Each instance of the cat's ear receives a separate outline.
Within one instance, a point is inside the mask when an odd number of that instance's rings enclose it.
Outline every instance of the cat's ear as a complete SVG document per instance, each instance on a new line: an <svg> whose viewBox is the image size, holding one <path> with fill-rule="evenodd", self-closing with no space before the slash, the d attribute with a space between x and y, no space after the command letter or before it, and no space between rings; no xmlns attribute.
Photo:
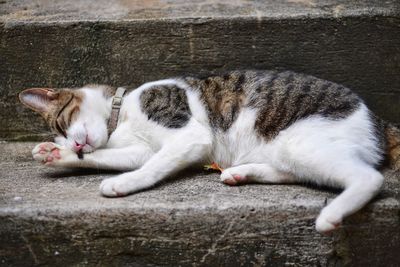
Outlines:
<svg viewBox="0 0 400 267"><path fill-rule="evenodd" d="M33 110L43 114L47 113L54 102L58 99L59 93L54 90L55 89L47 88L31 88L23 91L19 94L19 98L22 103Z"/></svg>

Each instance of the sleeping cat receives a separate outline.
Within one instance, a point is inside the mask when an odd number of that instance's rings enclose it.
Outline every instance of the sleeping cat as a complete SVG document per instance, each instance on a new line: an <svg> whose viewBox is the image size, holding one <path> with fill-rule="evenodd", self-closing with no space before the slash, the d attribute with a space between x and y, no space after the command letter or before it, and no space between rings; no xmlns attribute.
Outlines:
<svg viewBox="0 0 400 267"><path fill-rule="evenodd" d="M41 114L56 134L55 143L48 142L37 145L32 151L34 159L52 167L85 167L127 171L115 177L103 180L100 186L101 194L110 197L124 196L151 187L168 176L189 166L215 162L221 167L221 182L230 185L250 183L281 183L312 182L316 184L344 188L343 192L322 210L316 221L316 229L321 232L328 232L338 227L344 217L357 211L376 195L383 182L383 176L376 170L386 158L397 170L400 166L400 130L376 118L357 95L343 86L314 77L287 71L232 71L224 75L201 78L183 77L150 82L128 92L123 89L100 85L88 85L79 89L58 89L33 88L21 92L20 99L25 105Z"/></svg>

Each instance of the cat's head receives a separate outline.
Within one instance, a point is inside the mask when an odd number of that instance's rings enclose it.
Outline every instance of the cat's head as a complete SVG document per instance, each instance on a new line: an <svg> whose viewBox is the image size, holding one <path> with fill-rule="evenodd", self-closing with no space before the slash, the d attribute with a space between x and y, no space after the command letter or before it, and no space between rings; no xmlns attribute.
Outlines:
<svg viewBox="0 0 400 267"><path fill-rule="evenodd" d="M112 93L110 93L113 89L109 87L97 85L91 85L78 89L65 89L33 88L24 90L19 95L20 101L25 105L38 113L43 117L54 133L58 135L56 139L72 150L77 152L81 151L85 153L91 152L105 145L108 139L107 123L110 113L110 104Z"/></svg>

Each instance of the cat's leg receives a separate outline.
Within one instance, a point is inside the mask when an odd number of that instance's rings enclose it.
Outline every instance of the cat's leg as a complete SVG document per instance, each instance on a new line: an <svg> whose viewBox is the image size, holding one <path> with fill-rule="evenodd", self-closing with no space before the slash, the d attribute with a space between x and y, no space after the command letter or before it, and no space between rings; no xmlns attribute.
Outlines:
<svg viewBox="0 0 400 267"><path fill-rule="evenodd" d="M47 142L36 145L32 152L34 159L48 166L53 167L82 168L93 168L115 170L132 170L141 167L154 153L148 146L136 144L122 148L118 148L100 149L96 150L91 153L84 154L83 158L79 159L77 154L64 146L51 142Z"/></svg>
<svg viewBox="0 0 400 267"><path fill-rule="evenodd" d="M111 197L122 196L148 188L154 185L163 179L176 172L201 161L210 153L212 144L212 138L210 133L207 128L199 127L194 128L188 127L188 130L184 130L173 138L173 140L168 140L168 142L138 170L122 174L115 177L103 180L100 186L100 190L103 195Z"/></svg>
<svg viewBox="0 0 400 267"><path fill-rule="evenodd" d="M343 181L345 190L322 210L316 221L316 229L320 232L328 232L333 230L339 226L343 218L356 212L369 202L379 191L383 182L383 176L376 170L372 167L364 163L353 163L353 164L340 168L336 169L335 173L326 174L331 176L335 175L338 179Z"/></svg>
<svg viewBox="0 0 400 267"><path fill-rule="evenodd" d="M274 168L268 164L245 164L242 165L231 167L224 170L221 174L221 181L226 184L231 185L235 185L254 182L255 183L292 183L296 181L293 175L289 173L280 171Z"/></svg>

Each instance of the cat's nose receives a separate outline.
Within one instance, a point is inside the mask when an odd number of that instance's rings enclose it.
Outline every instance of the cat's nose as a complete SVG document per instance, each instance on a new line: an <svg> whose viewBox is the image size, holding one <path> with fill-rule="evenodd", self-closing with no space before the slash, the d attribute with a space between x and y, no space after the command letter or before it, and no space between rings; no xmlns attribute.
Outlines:
<svg viewBox="0 0 400 267"><path fill-rule="evenodd" d="M74 149L77 153L78 152L81 150L82 150L82 149L85 145L86 144L81 144L75 141Z"/></svg>

